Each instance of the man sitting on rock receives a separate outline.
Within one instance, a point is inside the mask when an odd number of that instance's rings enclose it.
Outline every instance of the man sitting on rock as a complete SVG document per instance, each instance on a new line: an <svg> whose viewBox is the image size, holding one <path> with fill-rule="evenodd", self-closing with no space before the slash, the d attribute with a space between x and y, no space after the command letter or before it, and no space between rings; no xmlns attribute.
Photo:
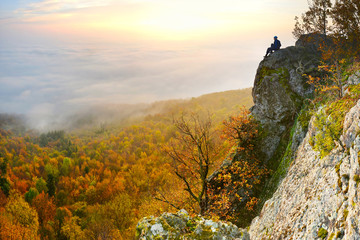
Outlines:
<svg viewBox="0 0 360 240"><path fill-rule="evenodd" d="M267 51L265 57L269 56L267 55L273 53L273 51L279 50L281 46L281 44L279 40L278 41L277 36L274 36L274 42L275 43L271 44L271 47L267 49Z"/></svg>

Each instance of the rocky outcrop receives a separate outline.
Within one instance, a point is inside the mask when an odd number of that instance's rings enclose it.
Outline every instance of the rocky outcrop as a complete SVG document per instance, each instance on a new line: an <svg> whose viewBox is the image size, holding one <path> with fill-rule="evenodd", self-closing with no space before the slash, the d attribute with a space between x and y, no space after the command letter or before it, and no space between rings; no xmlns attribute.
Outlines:
<svg viewBox="0 0 360 240"><path fill-rule="evenodd" d="M271 197L281 179L286 173L289 162L286 159L282 164L288 145L289 139L292 138L290 149L294 152L304 137L307 129L298 125L295 130L296 134L291 135L291 129L299 113L302 108L304 99L312 96L314 89L307 83L307 79L304 74L317 75L318 67L320 56L317 47L312 47L314 43L305 43L304 40L299 40L296 46L288 47L275 52L260 62L256 75L252 95L253 95L254 105L251 109L251 113L260 123L263 130L260 140L256 145L254 151L262 163L264 167L278 174L270 176L265 185L261 186L257 186L249 190L248 194L244 194L243 188L231 193L242 197L236 197L230 196L231 201L231 209L236 219L234 223L242 227L248 226L256 213L245 210L245 205L250 197L256 197L262 199L267 199ZM216 180L218 173L224 170L226 171L226 167L237 161L247 161L239 154L235 154L228 157L224 162L221 168L213 173L209 178L210 188L216 193L217 189L224 189ZM279 166L285 169L280 173L276 172ZM259 211L264 202L262 202L258 206ZM236 175L231 178L236 179Z"/></svg>
<svg viewBox="0 0 360 240"><path fill-rule="evenodd" d="M319 53L312 48L307 46L299 40L297 46L290 47L277 51L262 61L259 65L255 79L253 91L254 106L252 107L251 112L262 125L265 131L266 135L260 144L261 150L264 154L264 163L272 158L278 149L281 139L287 142L289 135L289 130L293 125L296 117L302 106L304 99L311 96L313 92L313 88L307 83L307 78L302 75L307 74L316 75L319 62Z"/></svg>
<svg viewBox="0 0 360 240"><path fill-rule="evenodd" d="M360 175L359 159L360 151L360 100L348 113L345 118L343 133L340 138L346 149L340 146L334 148L327 157L321 158L319 152L312 150L311 138L323 129L315 129L313 118L305 138L298 149L297 156L293 162L286 176L271 199L266 202L259 216L254 219L250 227L251 239L360 239Z"/></svg>
<svg viewBox="0 0 360 240"><path fill-rule="evenodd" d="M249 234L244 230L240 229L231 223L217 221L207 220L202 217L191 218L185 210L180 210L177 214L168 213L164 213L159 217L152 217L144 218L137 224L136 231L136 239L144 240L159 239L188 239L227 240L225 239L231 240L235 239L240 240L249 240Z"/></svg>

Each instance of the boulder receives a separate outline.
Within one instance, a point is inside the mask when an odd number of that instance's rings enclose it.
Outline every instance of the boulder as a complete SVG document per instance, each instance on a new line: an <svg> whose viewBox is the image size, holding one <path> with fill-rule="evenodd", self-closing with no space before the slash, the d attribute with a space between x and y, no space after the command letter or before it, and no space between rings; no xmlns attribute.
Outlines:
<svg viewBox="0 0 360 240"><path fill-rule="evenodd" d="M164 213L159 217L145 217L137 224L136 231L136 239L144 240L159 239L182 239L217 240L235 240L233 239L242 240L250 240L249 235L246 230L240 229L238 227L231 223L206 219L202 217L190 217L188 213L184 210L181 210L176 213Z"/></svg>

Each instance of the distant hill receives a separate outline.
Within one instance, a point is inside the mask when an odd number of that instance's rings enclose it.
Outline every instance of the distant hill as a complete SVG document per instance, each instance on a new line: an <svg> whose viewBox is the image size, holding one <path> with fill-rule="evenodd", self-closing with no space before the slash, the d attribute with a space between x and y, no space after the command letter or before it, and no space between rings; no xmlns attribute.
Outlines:
<svg viewBox="0 0 360 240"><path fill-rule="evenodd" d="M15 133L23 133L26 129L25 115L18 115L12 114L0 113L0 129L9 130L10 130Z"/></svg>
<svg viewBox="0 0 360 240"><path fill-rule="evenodd" d="M247 89L232 90L207 94L189 99L175 99L162 101L146 104L147 103L137 104L113 104L93 106L82 110L73 114L66 115L60 113L59 116L54 116L48 120L45 129L37 129L36 123L39 122L39 119L30 118L25 115L13 115L5 113L0 113L0 129L10 130L23 133L27 130L34 128L43 132L58 130L74 131L76 132L84 130L92 131L94 128L115 127L124 127L141 121L148 117L156 115L166 115L182 111L195 111L201 109L206 109L209 113L217 115L219 119L235 112L241 106L251 107L253 103L251 94L252 88L245 88ZM45 121L43 118L41 121Z"/></svg>
<svg viewBox="0 0 360 240"><path fill-rule="evenodd" d="M252 88L245 88L247 89L232 90L207 94L189 99L175 99L162 101L146 104L114 104L93 106L71 115L66 116L56 117L48 123L49 127L41 131L60 130L72 131L79 132L77 131L87 130L91 131L95 128L117 128L127 126L141 122L146 117L158 115L171 115L181 111L197 111L201 109L205 110L217 116L216 118L222 121L226 116L235 112L243 105L249 108L253 105L251 93Z"/></svg>

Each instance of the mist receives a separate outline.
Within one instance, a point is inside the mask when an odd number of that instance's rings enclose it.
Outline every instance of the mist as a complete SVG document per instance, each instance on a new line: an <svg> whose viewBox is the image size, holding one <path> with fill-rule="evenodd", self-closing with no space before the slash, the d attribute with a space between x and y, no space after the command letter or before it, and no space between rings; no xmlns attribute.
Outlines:
<svg viewBox="0 0 360 240"><path fill-rule="evenodd" d="M20 47L5 49L0 49L0 80L1 84L0 93L0 113L21 114L25 115L30 126L37 129L50 129L71 125L68 121L69 117L79 114L91 114L94 109L103 109L114 105L125 106L129 104L148 104L156 101L196 97L206 93L243 88L251 86L255 69L252 61L240 63L237 54L233 49L223 50L210 46L205 49L192 46L173 48L144 48L140 46L111 46L103 47L96 45L83 46L65 47L56 46ZM129 110L119 110L119 112L126 112Z"/></svg>

